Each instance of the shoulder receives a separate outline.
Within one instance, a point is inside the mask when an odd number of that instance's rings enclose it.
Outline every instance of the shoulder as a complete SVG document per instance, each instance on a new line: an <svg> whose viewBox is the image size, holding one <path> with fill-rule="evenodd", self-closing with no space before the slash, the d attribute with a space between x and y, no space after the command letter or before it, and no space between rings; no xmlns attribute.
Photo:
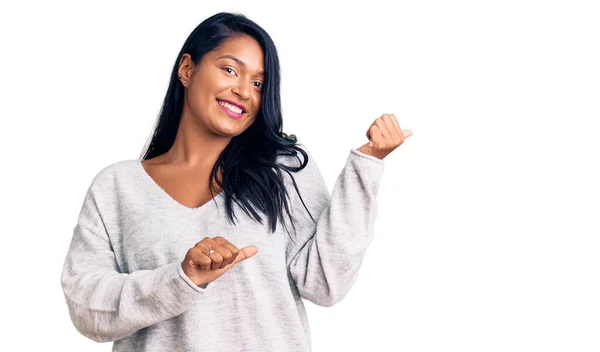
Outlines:
<svg viewBox="0 0 600 352"><path fill-rule="evenodd" d="M122 160L111 163L104 166L99 169L94 176L90 184L90 189L96 189L105 190L114 188L121 182L129 179L139 171L138 168L141 168L141 160L137 159L125 159L127 160Z"/></svg>
<svg viewBox="0 0 600 352"><path fill-rule="evenodd" d="M315 164L314 161L313 155L305 145L301 143L298 143L294 145L302 151L295 151L295 155L279 155L277 158L277 163L287 166L294 167L299 167L303 165L306 159L306 166Z"/></svg>
<svg viewBox="0 0 600 352"><path fill-rule="evenodd" d="M297 142L296 146L302 151L296 151L296 155L281 155L277 157L277 162L278 164L286 166L290 168L289 172L290 171L294 177L298 176L303 177L308 177L320 175L319 169L313 155L305 145Z"/></svg>
<svg viewBox="0 0 600 352"><path fill-rule="evenodd" d="M95 224L89 227L98 226L103 223L108 223L115 211L115 207L120 201L123 195L131 192L131 187L136 184L135 175L138 174L135 170L136 162L141 166L140 160L123 160L105 165L97 171L89 184L85 194L80 214L80 219L86 218L86 223Z"/></svg>
<svg viewBox="0 0 600 352"><path fill-rule="evenodd" d="M289 155L281 156L277 159L279 164L290 167L289 172L283 172L287 189L288 186L292 189L297 187L305 194L308 192L319 192L327 195L328 191L323 176L313 155L305 145L298 142L296 145L305 153L299 152L294 156Z"/></svg>

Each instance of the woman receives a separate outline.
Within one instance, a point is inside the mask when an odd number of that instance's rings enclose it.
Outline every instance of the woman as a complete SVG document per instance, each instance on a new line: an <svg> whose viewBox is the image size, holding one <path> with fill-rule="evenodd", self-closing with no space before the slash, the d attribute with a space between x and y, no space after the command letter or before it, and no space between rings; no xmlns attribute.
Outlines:
<svg viewBox="0 0 600 352"><path fill-rule="evenodd" d="M279 92L279 66L276 48L263 28L241 15L220 13L205 20L190 34L177 58L159 119L150 144L141 159L120 161L102 169L93 180L86 194L64 265L61 280L72 321L82 334L96 341L114 341L113 351L310 351L310 333L302 297L322 306L330 306L344 298L355 279L366 248L372 239L378 187L383 170L383 158L402 143L411 132L401 130L393 114L377 118L367 131L368 143L350 152L331 197L315 162L294 137L283 134Z"/></svg>

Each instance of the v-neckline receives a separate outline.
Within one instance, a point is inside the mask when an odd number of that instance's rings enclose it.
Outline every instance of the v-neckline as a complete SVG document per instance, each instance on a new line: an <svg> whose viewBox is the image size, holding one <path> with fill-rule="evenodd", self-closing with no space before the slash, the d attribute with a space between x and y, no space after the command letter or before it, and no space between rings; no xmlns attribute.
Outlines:
<svg viewBox="0 0 600 352"><path fill-rule="evenodd" d="M170 203L176 207L184 210L190 212L199 212L209 207L211 204L216 202L218 207L218 205L224 197L224 191L219 192L217 195L210 199L205 203L197 207L191 207L184 205L175 199L158 184L146 170L143 164L144 160L140 159L136 159L136 163L144 177L144 178L148 180L151 186L161 197L166 199L166 201Z"/></svg>

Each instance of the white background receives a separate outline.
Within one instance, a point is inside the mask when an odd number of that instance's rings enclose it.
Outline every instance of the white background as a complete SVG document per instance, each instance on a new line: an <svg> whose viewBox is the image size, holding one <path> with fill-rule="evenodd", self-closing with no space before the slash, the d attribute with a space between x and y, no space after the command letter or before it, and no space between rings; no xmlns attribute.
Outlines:
<svg viewBox="0 0 600 352"><path fill-rule="evenodd" d="M6 2L0 6L2 195L1 199L2 338L0 350L110 351L112 344L98 344L80 335L71 324L60 284L60 271L84 195L94 175L109 163L139 157L156 119L176 56L189 33L204 19L221 10L239 11L266 28L276 43L281 59L284 131L296 134L312 153L331 189L350 149L366 143L365 132L374 119L385 113L395 113L402 127L415 133L385 160L375 235L354 287L342 302L328 309L308 304L314 351L600 351L600 186L599 158L600 78L600 13L591 1L416 1L385 4L380 2L270 4L244 1L142 2Z"/></svg>

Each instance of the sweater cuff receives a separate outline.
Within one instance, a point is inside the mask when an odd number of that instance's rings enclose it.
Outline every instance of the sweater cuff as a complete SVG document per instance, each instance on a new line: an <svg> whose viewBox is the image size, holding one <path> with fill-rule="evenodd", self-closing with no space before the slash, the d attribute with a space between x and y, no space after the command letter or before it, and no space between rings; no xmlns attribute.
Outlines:
<svg viewBox="0 0 600 352"><path fill-rule="evenodd" d="M350 149L351 154L353 154L357 156L365 159L370 160L376 163L380 164L384 164L384 160L375 157L361 152L354 148Z"/></svg>
<svg viewBox="0 0 600 352"><path fill-rule="evenodd" d="M350 149L350 152L348 156L347 163L351 165L355 168L359 170L369 177L372 181L378 181L381 179L384 169L384 160L375 157L364 153L359 151L355 149Z"/></svg>
<svg viewBox="0 0 600 352"><path fill-rule="evenodd" d="M182 280L194 290L198 292L205 292L208 288L209 290L210 283L207 283L203 285L199 286L198 286L187 276L183 270L182 266L182 262L178 262L178 271L180 276Z"/></svg>
<svg viewBox="0 0 600 352"><path fill-rule="evenodd" d="M347 161L346 166L350 172L354 171L364 185L368 187L376 196L379 190L380 182L382 178L384 170L384 160L372 156L361 152L351 148Z"/></svg>

